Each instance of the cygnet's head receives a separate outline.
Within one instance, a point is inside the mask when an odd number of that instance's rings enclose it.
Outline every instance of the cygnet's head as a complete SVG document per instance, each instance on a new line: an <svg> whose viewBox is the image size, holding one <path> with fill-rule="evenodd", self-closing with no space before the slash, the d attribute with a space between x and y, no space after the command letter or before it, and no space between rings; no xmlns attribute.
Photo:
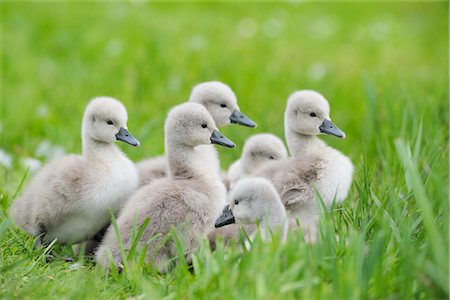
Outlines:
<svg viewBox="0 0 450 300"><path fill-rule="evenodd" d="M235 186L230 192L228 201L230 210L224 210L223 214L216 222L215 226L219 227L236 222L240 224L254 224L258 222L263 222L266 218L270 221L280 222L286 218L286 211L275 188L267 179L254 177L252 178L245 178L238 181Z"/></svg>
<svg viewBox="0 0 450 300"><path fill-rule="evenodd" d="M104 143L113 143L117 140L127 143L134 146L139 146L139 141L127 130L127 112L123 104L119 101L110 97L97 97L90 101L85 110L82 125L83 137L89 138L97 142Z"/></svg>
<svg viewBox="0 0 450 300"><path fill-rule="evenodd" d="M209 144L213 143L232 148L235 147L234 143L219 132L216 127L214 120L204 106L196 103L191 103L187 102L179 105L173 108L169 113L165 123L165 133L166 143L173 145L185 146L190 147L195 147L199 145Z"/></svg>
<svg viewBox="0 0 450 300"><path fill-rule="evenodd" d="M285 124L292 130L304 135L317 135L323 133L333 135L343 139L346 135L335 125L331 122L330 115L330 107L328 101L320 94L314 91L308 90L303 90L292 93L289 97L285 113Z"/></svg>
<svg viewBox="0 0 450 300"><path fill-rule="evenodd" d="M265 163L276 160L280 160L286 158L288 154L285 146L281 139L271 134L263 134L254 135L248 139L245 143L241 159L241 162L244 168L250 170L250 169L254 170L261 166Z"/></svg>
<svg viewBox="0 0 450 300"><path fill-rule="evenodd" d="M256 123L241 112L237 104L237 99L234 93L228 85L217 81L209 81L211 82L200 83L193 88L188 102L194 102L203 105L210 113L218 127L222 127L231 123L237 124L249 127L256 127Z"/></svg>

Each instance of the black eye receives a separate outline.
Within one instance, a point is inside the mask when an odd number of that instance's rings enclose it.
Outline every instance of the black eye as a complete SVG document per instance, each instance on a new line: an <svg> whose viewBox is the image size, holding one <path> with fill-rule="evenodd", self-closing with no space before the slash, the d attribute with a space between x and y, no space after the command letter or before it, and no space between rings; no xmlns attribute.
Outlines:
<svg viewBox="0 0 450 300"><path fill-rule="evenodd" d="M312 112L310 114L311 117L316 117L317 116L316 113Z"/></svg>
<svg viewBox="0 0 450 300"><path fill-rule="evenodd" d="M239 204L239 201L238 200L234 200L234 204L237 205Z"/></svg>
<svg viewBox="0 0 450 300"><path fill-rule="evenodd" d="M276 159L273 157L275 156L273 156L268 157L272 160Z"/></svg>
<svg viewBox="0 0 450 300"><path fill-rule="evenodd" d="M107 122L108 125L113 125L114 124L113 121L109 120Z"/></svg>
<svg viewBox="0 0 450 300"><path fill-rule="evenodd" d="M207 128L208 127L206 123L204 123L200 126L202 126L202 128Z"/></svg>
<svg viewBox="0 0 450 300"><path fill-rule="evenodd" d="M228 106L224 103L223 103L219 105L223 108L226 108Z"/></svg>

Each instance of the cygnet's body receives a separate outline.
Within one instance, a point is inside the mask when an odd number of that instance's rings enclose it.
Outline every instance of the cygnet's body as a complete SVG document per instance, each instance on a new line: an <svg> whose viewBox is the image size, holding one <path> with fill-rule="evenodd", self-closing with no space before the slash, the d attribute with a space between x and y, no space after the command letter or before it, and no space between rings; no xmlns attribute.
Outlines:
<svg viewBox="0 0 450 300"><path fill-rule="evenodd" d="M188 102L194 103L198 103L204 106L212 116L217 127L223 127L232 123L250 127L256 127L255 123L245 115L241 113L237 104L237 99L230 87L223 83L214 81L199 84L194 87L189 98ZM147 184L158 178L167 177L167 159L164 155L159 157L143 160L137 164L139 175L139 187ZM209 165L213 165L218 174L220 171L220 165L216 149L210 145L199 145L197 150L202 152L204 160L209 162Z"/></svg>
<svg viewBox="0 0 450 300"><path fill-rule="evenodd" d="M232 214L224 215L219 218L216 223L217 228L234 222L245 225L254 224L259 224L261 232L261 236L263 240L270 240L271 235L270 231L278 229L282 229L282 236L283 242L286 238L287 232L287 215L285 209L277 192L271 183L263 178L252 177L248 178L244 178L237 182L234 188L230 191L229 200L229 204ZM255 235L252 232L252 237Z"/></svg>
<svg viewBox="0 0 450 300"><path fill-rule="evenodd" d="M127 113L125 107L118 101L112 98L100 97L91 101L88 105L83 116L82 133L83 152L81 156L77 155L65 156L50 163L46 166L34 177L21 196L14 201L10 210L10 214L17 225L30 234L39 236L38 244L44 241L49 242L57 238L59 243L66 244L80 242L91 238L110 222L110 209L116 213L120 210L131 193L137 188L138 176L135 166L114 143L117 139L137 147L140 143L127 131Z"/></svg>
<svg viewBox="0 0 450 300"><path fill-rule="evenodd" d="M299 217L301 223L313 222L317 221L318 210L316 200L316 189L321 196L326 206L330 207L333 202L341 202L346 198L352 182L353 166L349 158L345 156L337 150L328 146L321 140L317 138L317 134L324 133L342 137L346 136L331 121L329 117L330 108L326 99L317 92L305 90L293 93L289 98L285 114L285 131L288 147L292 157L269 165L259 171L254 175L262 176L270 180L278 191L290 217Z"/></svg>
<svg viewBox="0 0 450 300"><path fill-rule="evenodd" d="M167 240L158 250L158 245L169 233L173 225L178 230L178 234L186 247L187 252L193 251L197 246L197 238L211 230L225 202L226 194L225 187L221 182L213 164L205 162L203 154L196 148L200 145L215 143L230 147L235 147L233 143L221 135L215 128L214 121L206 109L201 105L194 103L184 103L171 110L165 123L165 144L169 167L169 173L168 178L159 179L141 188L130 199L120 215L117 221L125 249L130 249L133 224L136 219L138 229L146 219L150 220L138 244L142 247L149 242L146 254L146 262L151 261L161 271L165 270L167 261L176 254L172 239ZM111 251L115 266L120 266L122 259L115 231L111 225L96 255L97 262L107 268L109 264L107 252Z"/></svg>
<svg viewBox="0 0 450 300"><path fill-rule="evenodd" d="M228 170L228 177L229 187L232 188L240 178L246 177L257 171L260 168L269 163L287 158L287 151L282 141L277 137L271 134L256 134L249 138L245 143L242 153L241 158L233 163Z"/></svg>

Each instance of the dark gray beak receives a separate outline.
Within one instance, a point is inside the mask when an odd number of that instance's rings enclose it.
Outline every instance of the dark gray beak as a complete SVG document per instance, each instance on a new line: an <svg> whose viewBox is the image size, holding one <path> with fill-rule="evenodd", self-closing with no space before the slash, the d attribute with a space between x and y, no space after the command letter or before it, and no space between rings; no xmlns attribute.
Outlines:
<svg viewBox="0 0 450 300"><path fill-rule="evenodd" d="M230 208L229 209L229 205L226 205L220 217L216 220L215 225L216 228L231 224L235 223L235 219L233 214Z"/></svg>
<svg viewBox="0 0 450 300"><path fill-rule="evenodd" d="M251 119L241 112L235 109L230 117L230 119L231 123L235 124L244 125L242 126L252 127L252 128L256 127L256 123L253 121Z"/></svg>
<svg viewBox="0 0 450 300"><path fill-rule="evenodd" d="M340 130L336 125L331 122L331 120L325 119L319 128L322 133L333 135L340 138L345 138L345 133Z"/></svg>
<svg viewBox="0 0 450 300"><path fill-rule="evenodd" d="M122 127L121 127L118 133L117 135L116 133L116 139L120 141L124 142L136 147L140 145L140 142L126 129Z"/></svg>
<svg viewBox="0 0 450 300"><path fill-rule="evenodd" d="M235 146L235 144L221 133L217 130L215 129L212 134L210 139L211 141L211 143L216 144L230 148L234 148Z"/></svg>

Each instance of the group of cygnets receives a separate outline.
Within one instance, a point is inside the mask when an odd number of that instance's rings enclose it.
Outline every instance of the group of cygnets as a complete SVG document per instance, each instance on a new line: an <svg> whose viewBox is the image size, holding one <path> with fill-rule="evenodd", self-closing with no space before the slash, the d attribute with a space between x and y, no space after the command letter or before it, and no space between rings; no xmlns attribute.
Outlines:
<svg viewBox="0 0 450 300"><path fill-rule="evenodd" d="M146 261L161 271L167 270L171 259L176 256L174 240L167 237L174 227L185 245L186 253L192 253L198 246L199 238L206 236L211 240L221 235L236 236L237 228L235 224L259 224L247 228L252 236L260 232L263 240L271 239L272 230L280 229L284 241L288 230L294 230L300 225L307 241L315 241L319 214L318 197L329 208L333 202L342 202L347 195L352 181L353 166L350 160L340 152L326 145L317 135L328 134L343 138L345 134L331 122L329 102L320 94L309 90L296 91L288 97L284 118L285 136L290 156L282 140L272 134L256 134L246 141L240 159L232 164L227 173L222 172L214 144L234 149L234 143L218 131L218 127L235 124L254 128L257 124L240 111L234 91L224 83L213 81L199 84L194 87L188 101L171 109L164 124L165 150L164 156L144 160L135 164L114 144L118 140L137 147L140 143L127 129L127 111L120 101L107 97L94 98L86 107L82 122L82 155L69 155L51 162L35 175L22 194L13 202L9 214L19 227L36 238L36 246L56 241L62 244L71 244L91 241L95 244L95 261L106 268L123 266L122 246L128 252L139 228L145 226L142 234L137 236L140 249L145 252ZM117 233L111 222L112 213L117 217Z"/></svg>

